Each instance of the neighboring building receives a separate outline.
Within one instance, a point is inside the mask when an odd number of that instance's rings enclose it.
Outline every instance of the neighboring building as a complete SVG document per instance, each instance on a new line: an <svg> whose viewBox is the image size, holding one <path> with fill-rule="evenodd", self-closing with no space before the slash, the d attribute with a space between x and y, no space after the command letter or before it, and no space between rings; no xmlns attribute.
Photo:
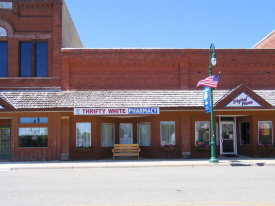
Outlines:
<svg viewBox="0 0 275 206"><path fill-rule="evenodd" d="M149 158L210 158L209 141L210 115L205 113L203 106L203 87L196 87L198 81L208 76L209 56L209 49L84 49L64 2L60 0L8 0L0 4L0 49L1 53L0 104L0 128L1 132L0 157L8 158L12 161L37 160L61 160L100 159L112 157L113 143L139 143L141 148L140 157ZM275 157L273 129L275 118L275 50L267 48L254 49L216 49L218 65L213 68L213 74L221 73L218 87L214 94L214 118L216 149L216 154L237 154L255 157ZM93 147L93 151L82 153L76 152L75 147ZM164 152L160 149L161 145L177 145L169 152Z"/></svg>
<svg viewBox="0 0 275 206"><path fill-rule="evenodd" d="M275 30L268 35L262 40L253 47L253 48L258 49L268 48L271 49L271 48L274 49L275 47Z"/></svg>

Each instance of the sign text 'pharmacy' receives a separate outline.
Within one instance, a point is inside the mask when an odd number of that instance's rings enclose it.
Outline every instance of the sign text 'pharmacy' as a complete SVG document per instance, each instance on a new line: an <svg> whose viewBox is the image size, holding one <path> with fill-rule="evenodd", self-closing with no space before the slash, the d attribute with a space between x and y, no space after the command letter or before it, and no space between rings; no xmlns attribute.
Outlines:
<svg viewBox="0 0 275 206"><path fill-rule="evenodd" d="M74 115L120 115L137 114L159 114L159 108L74 108Z"/></svg>

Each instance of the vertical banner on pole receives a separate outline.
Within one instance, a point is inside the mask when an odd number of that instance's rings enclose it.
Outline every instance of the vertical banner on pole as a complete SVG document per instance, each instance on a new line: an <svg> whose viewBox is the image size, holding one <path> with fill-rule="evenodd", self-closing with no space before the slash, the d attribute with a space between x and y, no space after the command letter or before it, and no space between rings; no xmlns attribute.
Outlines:
<svg viewBox="0 0 275 206"><path fill-rule="evenodd" d="M204 87L204 93L203 100L204 106L206 113L210 113L211 108L210 103L210 98L209 100L210 92L210 88L208 87Z"/></svg>

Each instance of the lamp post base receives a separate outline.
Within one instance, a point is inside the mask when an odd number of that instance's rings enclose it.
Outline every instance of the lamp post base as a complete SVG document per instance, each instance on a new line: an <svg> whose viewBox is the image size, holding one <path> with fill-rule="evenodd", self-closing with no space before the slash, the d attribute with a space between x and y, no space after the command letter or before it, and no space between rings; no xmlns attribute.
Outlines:
<svg viewBox="0 0 275 206"><path fill-rule="evenodd" d="M209 161L209 163L218 163L220 161L215 157L211 157Z"/></svg>

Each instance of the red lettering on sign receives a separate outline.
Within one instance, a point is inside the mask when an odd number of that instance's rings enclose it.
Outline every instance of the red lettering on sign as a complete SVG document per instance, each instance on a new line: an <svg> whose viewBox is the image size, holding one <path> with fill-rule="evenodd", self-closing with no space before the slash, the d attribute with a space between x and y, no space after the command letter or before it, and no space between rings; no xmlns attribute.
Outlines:
<svg viewBox="0 0 275 206"><path fill-rule="evenodd" d="M110 114L114 113L114 110L112 109L108 109L108 110Z"/></svg>

